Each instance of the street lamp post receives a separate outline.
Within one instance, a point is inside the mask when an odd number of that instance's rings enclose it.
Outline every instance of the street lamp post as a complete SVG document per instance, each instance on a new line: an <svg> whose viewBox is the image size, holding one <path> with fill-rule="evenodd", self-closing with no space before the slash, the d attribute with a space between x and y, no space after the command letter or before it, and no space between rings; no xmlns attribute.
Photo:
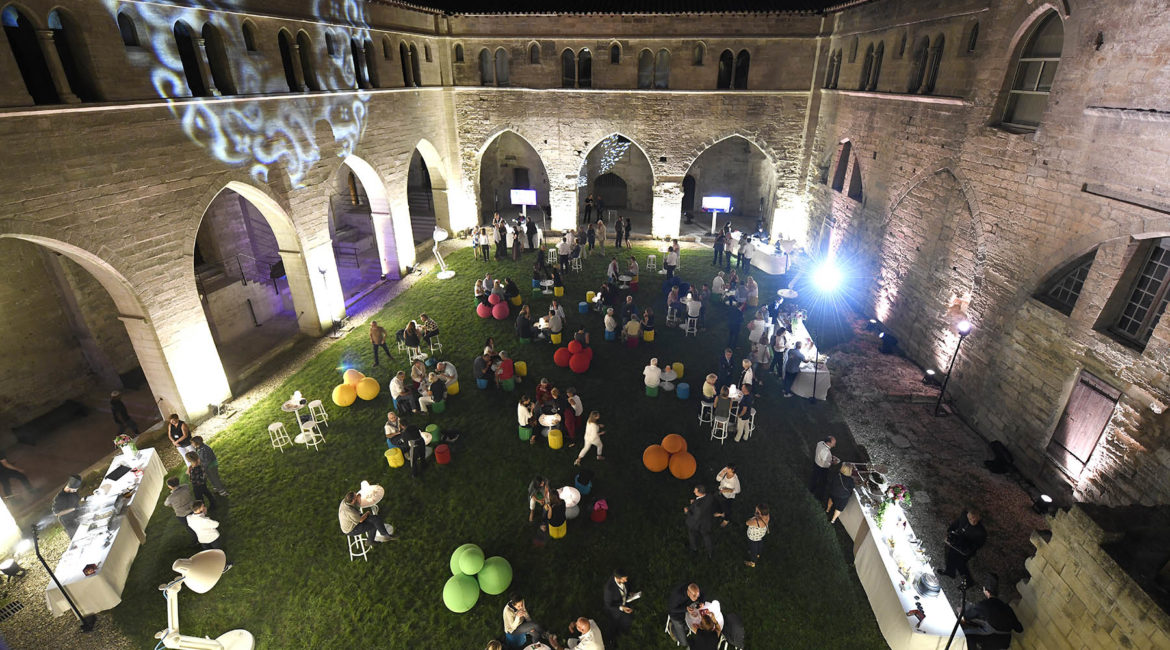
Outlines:
<svg viewBox="0 0 1170 650"><path fill-rule="evenodd" d="M957 324L956 328L960 338L957 344L949 364L943 381L941 386L939 395L934 408L933 414L939 417L942 402L944 398L946 390L956 358L962 343L965 338L971 331L972 325L969 320L964 319Z"/></svg>
<svg viewBox="0 0 1170 650"><path fill-rule="evenodd" d="M78 608L69 594L65 587L58 579L41 553L39 546L39 524L33 525L33 539L35 555L51 578L56 585L80 623L82 632L92 632L96 623L96 615L82 615Z"/></svg>

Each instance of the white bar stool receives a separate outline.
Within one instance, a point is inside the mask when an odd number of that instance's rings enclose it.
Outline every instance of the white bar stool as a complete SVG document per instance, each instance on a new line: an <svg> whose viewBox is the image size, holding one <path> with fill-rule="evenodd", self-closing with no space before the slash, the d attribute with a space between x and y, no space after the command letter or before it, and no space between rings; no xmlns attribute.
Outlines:
<svg viewBox="0 0 1170 650"><path fill-rule="evenodd" d="M646 272L657 270L656 255L650 254L652 255L648 255L646 265Z"/></svg>
<svg viewBox="0 0 1170 650"><path fill-rule="evenodd" d="M274 422L267 427L270 434L270 440L273 447L279 449L283 454L283 447L292 443L282 422Z"/></svg>
<svg viewBox="0 0 1170 650"><path fill-rule="evenodd" d="M547 263L550 265L556 265L558 262L558 255L556 247L549 247L547 255Z"/></svg>
<svg viewBox="0 0 1170 650"><path fill-rule="evenodd" d="M582 269L581 256L570 258L570 269L575 272L579 273Z"/></svg>
<svg viewBox="0 0 1170 650"><path fill-rule="evenodd" d="M360 557L364 560L368 562L367 555L371 547L367 540L366 534L357 534L347 535L348 541L348 548L350 561L353 561L356 557Z"/></svg>
<svg viewBox="0 0 1170 650"><path fill-rule="evenodd" d="M442 351L443 347L438 334L436 334L428 339L426 339L429 345L431 355L433 356L437 351Z"/></svg>
<svg viewBox="0 0 1170 650"><path fill-rule="evenodd" d="M688 335L697 337L698 325L698 317L687 317L686 327L684 332L684 336L688 336Z"/></svg>
<svg viewBox="0 0 1170 650"><path fill-rule="evenodd" d="M310 417L317 423L322 423L328 426L328 415L323 406L322 400L312 400L308 405Z"/></svg>
<svg viewBox="0 0 1170 650"><path fill-rule="evenodd" d="M713 423L713 402L704 402L700 401L700 411L698 420L701 425Z"/></svg>
<svg viewBox="0 0 1170 650"><path fill-rule="evenodd" d="M730 420L730 416L716 416L714 419L710 440L719 440L722 446L728 435L728 428Z"/></svg>
<svg viewBox="0 0 1170 650"><path fill-rule="evenodd" d="M756 409L752 408L750 412L749 429L748 433L748 437L753 434L755 429Z"/></svg>

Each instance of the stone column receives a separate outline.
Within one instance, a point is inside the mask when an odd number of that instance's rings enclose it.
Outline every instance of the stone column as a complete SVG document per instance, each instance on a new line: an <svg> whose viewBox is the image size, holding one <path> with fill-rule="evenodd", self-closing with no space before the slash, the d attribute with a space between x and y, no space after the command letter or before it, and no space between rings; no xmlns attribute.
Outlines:
<svg viewBox="0 0 1170 650"><path fill-rule="evenodd" d="M289 44L291 60L298 92L309 92L305 83L300 54L299 53L299 44L292 40Z"/></svg>
<svg viewBox="0 0 1170 650"><path fill-rule="evenodd" d="M399 271L396 247L396 239L392 219L389 212L371 211L371 219L373 224L375 240L383 276L392 279L398 279L402 276Z"/></svg>
<svg viewBox="0 0 1170 650"><path fill-rule="evenodd" d="M550 175L550 193L549 197L551 209L549 228L556 230L569 230L574 228L578 221L578 189L576 185L576 176L558 181Z"/></svg>
<svg viewBox="0 0 1170 650"><path fill-rule="evenodd" d="M221 92L215 87L214 78L211 72L210 66L206 50L206 43L204 38L194 37L192 40L196 50L198 61L199 72L210 95L215 96L221 96Z"/></svg>
<svg viewBox="0 0 1170 650"><path fill-rule="evenodd" d="M324 295L324 284L316 266L310 266L304 254L295 250L280 250L280 255L283 262L300 331L311 336L320 336L333 324L328 309L321 309L320 300ZM336 268L330 247L330 265L326 269L327 276L331 267L336 279ZM322 290L322 296L317 295L318 290Z"/></svg>
<svg viewBox="0 0 1170 650"><path fill-rule="evenodd" d="M652 236L657 237L677 238L679 232L682 203L682 177L658 177L653 187Z"/></svg>
<svg viewBox="0 0 1170 650"><path fill-rule="evenodd" d="M80 103L80 99L72 92L55 44L53 30L36 30L39 45L50 73L51 79L58 95L62 103L75 104Z"/></svg>

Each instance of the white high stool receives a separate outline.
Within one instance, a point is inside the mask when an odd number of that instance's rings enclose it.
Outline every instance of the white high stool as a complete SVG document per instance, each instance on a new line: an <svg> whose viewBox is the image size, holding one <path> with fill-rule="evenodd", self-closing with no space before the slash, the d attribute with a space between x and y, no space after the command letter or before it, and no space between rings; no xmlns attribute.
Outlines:
<svg viewBox="0 0 1170 650"><path fill-rule="evenodd" d="M717 417L714 417L714 420L710 440L719 440L722 446L728 435L728 429L730 420L730 416L721 416Z"/></svg>
<svg viewBox="0 0 1170 650"><path fill-rule="evenodd" d="M311 417L315 422L324 424L328 427L328 415L324 408L321 400L312 400L308 405L310 418Z"/></svg>
<svg viewBox="0 0 1170 650"><path fill-rule="evenodd" d="M353 534L347 535L348 541L348 549L351 562L357 557L363 558L363 560L368 561L367 555L371 547L367 540L365 532L360 534Z"/></svg>
<svg viewBox="0 0 1170 650"><path fill-rule="evenodd" d="M439 335L435 333L435 335L426 340L428 341L431 355L433 356L437 351L441 352L443 348L441 341L439 339Z"/></svg>
<svg viewBox="0 0 1170 650"><path fill-rule="evenodd" d="M570 269L575 272L579 273L582 269L581 256L570 258Z"/></svg>
<svg viewBox="0 0 1170 650"><path fill-rule="evenodd" d="M274 422L267 427L270 434L270 440L273 447L279 449L283 454L283 447L292 443L286 430L283 423L279 422Z"/></svg>
<svg viewBox="0 0 1170 650"><path fill-rule="evenodd" d="M656 255L648 255L646 265L646 271L648 272L653 271L657 269L656 259Z"/></svg>
<svg viewBox="0 0 1170 650"><path fill-rule="evenodd" d="M704 402L700 401L700 411L698 420L701 425L706 424L713 423L713 402Z"/></svg>
<svg viewBox="0 0 1170 650"><path fill-rule="evenodd" d="M697 337L698 326L697 325L698 321L698 317L687 317L686 327L684 332L684 336L688 335Z"/></svg>

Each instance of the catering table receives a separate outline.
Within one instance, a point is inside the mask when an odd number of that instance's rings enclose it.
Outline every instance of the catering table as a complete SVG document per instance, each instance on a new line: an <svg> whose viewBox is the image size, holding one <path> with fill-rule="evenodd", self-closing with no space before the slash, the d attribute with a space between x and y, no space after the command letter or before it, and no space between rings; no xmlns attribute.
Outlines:
<svg viewBox="0 0 1170 650"><path fill-rule="evenodd" d="M933 573L899 505L892 505L887 508L882 527L877 524L868 494L859 488L839 518L854 541L854 567L868 598L882 634L893 650L923 650L944 648L956 620L955 613L944 592L931 595L920 596L914 585L915 578L923 572ZM967 647L961 627L950 648L959 650ZM919 627L915 617L906 615L920 604L925 616Z"/></svg>
<svg viewBox="0 0 1170 650"><path fill-rule="evenodd" d="M807 398L814 396L814 383L816 399L825 400L831 384L831 376L830 372L825 364L816 364L811 360L801 365L800 372L792 386L792 392L798 396ZM807 347L803 344L808 340L813 339L801 319L792 318L788 326L795 341L802 342L802 352L807 352ZM819 355L814 343L813 353Z"/></svg>
<svg viewBox="0 0 1170 650"><path fill-rule="evenodd" d="M145 540L144 530L155 507L164 482L165 471L157 453L152 449L144 449L133 457L117 456L106 475L122 466L132 469L114 482L106 478L96 492L83 502L79 528L55 569L55 574L84 616L110 609L119 604L128 573L139 547ZM55 617L70 611L66 600L54 583L50 582L45 592L48 608ZM91 564L96 565L96 572L87 577L83 568ZM130 489L133 493L129 498L119 498Z"/></svg>
<svg viewBox="0 0 1170 650"><path fill-rule="evenodd" d="M752 244L753 248L751 260L751 265L768 274L777 275L786 273L789 265L788 256L782 253L777 253L774 246L753 238ZM739 242L744 233L737 230L732 233L732 239L736 242L734 252L738 255Z"/></svg>

